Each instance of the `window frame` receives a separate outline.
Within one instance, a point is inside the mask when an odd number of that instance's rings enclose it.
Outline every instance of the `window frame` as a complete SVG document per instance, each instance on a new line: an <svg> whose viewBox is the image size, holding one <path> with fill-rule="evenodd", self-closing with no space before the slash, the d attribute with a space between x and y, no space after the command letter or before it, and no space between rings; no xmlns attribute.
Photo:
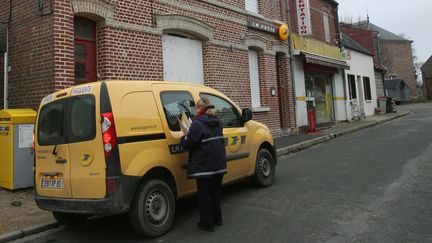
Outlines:
<svg viewBox="0 0 432 243"><path fill-rule="evenodd" d="M362 79L363 83L364 95L364 97L366 101L370 101L372 100L371 87L370 82L370 78L368 77L363 77Z"/></svg>
<svg viewBox="0 0 432 243"><path fill-rule="evenodd" d="M259 67L260 69L259 62L259 54L257 50L253 49L249 49L248 51L249 71L250 88L251 94L251 104L252 108L258 108L262 107L261 100L261 93L260 78ZM251 54L251 52L256 53L256 71L252 69ZM257 72L253 75L257 77L256 81L252 79L253 73L253 72Z"/></svg>
<svg viewBox="0 0 432 243"><path fill-rule="evenodd" d="M196 106L192 93L188 91L184 90L171 90L167 91L163 91L159 94L162 107L165 116L165 120L167 123L168 127L170 131L177 132L181 131L180 125L178 121L179 118L180 120L183 113L177 115L177 119L175 120L175 124L172 124L168 118L168 117L172 117L167 113L167 109L165 107L165 103L163 97L164 95L169 94L181 93L189 95L194 105L193 107L197 107ZM193 109L189 110L190 114L186 113L187 117L192 119L195 115L197 110ZM175 126L173 129L173 125L178 126L178 130ZM188 107L192 109L192 106Z"/></svg>
<svg viewBox="0 0 432 243"><path fill-rule="evenodd" d="M327 10L323 10L322 12L323 18L323 22L324 38L325 42L330 43L331 41L330 24L330 18L329 14Z"/></svg>
<svg viewBox="0 0 432 243"><path fill-rule="evenodd" d="M357 99L357 94L356 79L355 75L349 74L347 75L349 91L350 99ZM354 79L350 79L351 76Z"/></svg>
<svg viewBox="0 0 432 243"><path fill-rule="evenodd" d="M233 103L222 97L208 92L200 92L199 95L201 100L203 97L210 96L211 96L219 99L224 101L231 106L232 109L231 109L236 116L238 121L238 123L231 126L225 126L223 120L220 118L222 117L218 115L217 109L215 106L216 114L220 121L223 128L237 128L242 127L245 125L243 123L241 114L237 108ZM214 102L212 102L212 105L214 105Z"/></svg>

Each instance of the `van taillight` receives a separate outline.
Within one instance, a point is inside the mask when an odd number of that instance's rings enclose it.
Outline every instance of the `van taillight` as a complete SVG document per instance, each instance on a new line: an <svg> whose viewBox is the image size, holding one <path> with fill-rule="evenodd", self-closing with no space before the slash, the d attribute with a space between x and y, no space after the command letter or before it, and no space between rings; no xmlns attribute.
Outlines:
<svg viewBox="0 0 432 243"><path fill-rule="evenodd" d="M105 155L105 158L109 156L113 148L116 146L117 140L115 129L113 114L110 112L106 112L108 113L103 113L101 114L102 122L102 131L103 143Z"/></svg>

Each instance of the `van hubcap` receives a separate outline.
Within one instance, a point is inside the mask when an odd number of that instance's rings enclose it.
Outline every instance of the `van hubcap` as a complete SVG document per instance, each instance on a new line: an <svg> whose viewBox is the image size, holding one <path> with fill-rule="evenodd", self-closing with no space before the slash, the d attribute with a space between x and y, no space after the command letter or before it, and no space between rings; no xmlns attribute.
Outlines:
<svg viewBox="0 0 432 243"><path fill-rule="evenodd" d="M271 169L270 162L267 158L263 156L263 157L260 158L260 170L263 176L268 177L271 175Z"/></svg>
<svg viewBox="0 0 432 243"><path fill-rule="evenodd" d="M168 212L167 199L165 195L159 191L155 190L150 193L147 198L145 207L146 215L148 219L153 226L159 226L163 224L167 218Z"/></svg>

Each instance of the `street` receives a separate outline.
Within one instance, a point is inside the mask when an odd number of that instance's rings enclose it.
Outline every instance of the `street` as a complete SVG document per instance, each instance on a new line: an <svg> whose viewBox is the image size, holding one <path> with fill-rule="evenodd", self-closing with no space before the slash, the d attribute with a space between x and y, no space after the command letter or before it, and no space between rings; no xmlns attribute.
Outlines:
<svg viewBox="0 0 432 243"><path fill-rule="evenodd" d="M225 225L216 228L214 233L203 232L197 229L198 214L195 198L180 201L177 205L177 213L173 227L169 233L156 239L145 239L136 235L131 228L126 216L121 216L91 220L84 224L76 227L63 227L22 239L18 242L206 242L432 242L432 103L405 106L400 109L410 109L413 113L399 119L360 131L302 151L279 158L275 183L272 187L260 189L252 187L249 182L242 182L225 188L222 197L222 207Z"/></svg>

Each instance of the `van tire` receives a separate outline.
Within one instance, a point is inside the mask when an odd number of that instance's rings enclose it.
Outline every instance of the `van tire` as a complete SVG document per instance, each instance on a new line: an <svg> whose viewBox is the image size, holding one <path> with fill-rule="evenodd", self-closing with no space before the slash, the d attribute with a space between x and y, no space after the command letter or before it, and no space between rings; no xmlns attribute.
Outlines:
<svg viewBox="0 0 432 243"><path fill-rule="evenodd" d="M89 216L90 215L81 214L67 213L61 212L57 212L53 211L52 213L54 217L60 225L72 226L80 224L86 221Z"/></svg>
<svg viewBox="0 0 432 243"><path fill-rule="evenodd" d="M175 214L175 202L174 195L171 188L164 181L157 179L148 179L143 182L139 188L135 197L131 208L129 212L129 217L132 227L138 234L152 238L160 236L168 232L174 220Z"/></svg>
<svg viewBox="0 0 432 243"><path fill-rule="evenodd" d="M255 185L259 187L267 187L272 185L274 181L275 175L275 162L273 156L270 151L264 148L260 148L257 154L255 168L255 173L252 178Z"/></svg>

